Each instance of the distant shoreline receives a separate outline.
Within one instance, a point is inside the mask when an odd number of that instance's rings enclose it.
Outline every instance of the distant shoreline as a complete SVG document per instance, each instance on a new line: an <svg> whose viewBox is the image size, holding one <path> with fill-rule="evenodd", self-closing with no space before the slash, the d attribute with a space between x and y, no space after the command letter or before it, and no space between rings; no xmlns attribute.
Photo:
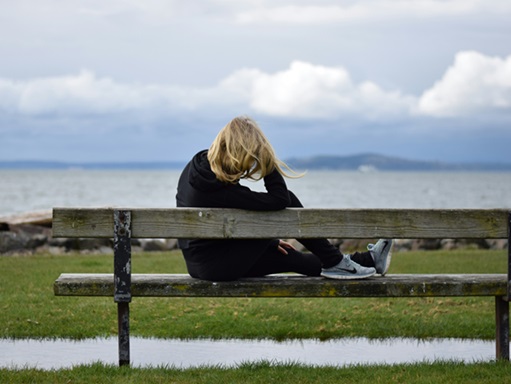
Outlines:
<svg viewBox="0 0 511 384"><path fill-rule="evenodd" d="M0 161L0 169L23 170L105 170L161 170L182 169L186 163L182 162L146 162L148 163L140 162L112 163L107 162L95 163L75 163L61 162L39 161Z"/></svg>
<svg viewBox="0 0 511 384"><path fill-rule="evenodd" d="M369 172L380 171L462 171L507 172L511 171L511 164L505 163L454 163L434 161L423 161L406 159L375 154L362 154L349 156L316 156L305 158L290 158L284 160L293 168L299 170L328 170ZM0 161L0 169L21 170L140 170L181 170L187 163L183 161L163 162L99 162L93 163L26 160L24 161Z"/></svg>

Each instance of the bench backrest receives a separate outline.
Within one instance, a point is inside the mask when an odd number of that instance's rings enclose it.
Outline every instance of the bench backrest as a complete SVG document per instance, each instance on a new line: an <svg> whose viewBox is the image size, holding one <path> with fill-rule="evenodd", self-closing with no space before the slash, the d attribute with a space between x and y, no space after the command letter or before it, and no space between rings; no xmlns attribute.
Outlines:
<svg viewBox="0 0 511 384"><path fill-rule="evenodd" d="M485 239L508 238L510 212L506 209L301 209L291 208L279 211L261 212L232 209L190 208L149 209L139 208L127 209L111 208L53 208L53 237L113 238L114 226L122 223L132 238L208 238L212 239L229 238L341 238L349 239L372 238L416 239L441 238L463 239L478 238Z"/></svg>
<svg viewBox="0 0 511 384"><path fill-rule="evenodd" d="M463 239L476 238L508 238L511 216L508 210L454 209L449 210L387 209L290 209L268 212L260 212L230 209L189 208L146 209L81 208L54 208L53 213L53 237L100 237L114 239L114 267L115 283L114 300L119 303L131 301L131 238L207 238L211 239L234 238L298 238L341 238L346 239L369 238L459 238ZM508 282L511 281L511 244L508 259ZM508 284L508 297L511 297L511 284Z"/></svg>

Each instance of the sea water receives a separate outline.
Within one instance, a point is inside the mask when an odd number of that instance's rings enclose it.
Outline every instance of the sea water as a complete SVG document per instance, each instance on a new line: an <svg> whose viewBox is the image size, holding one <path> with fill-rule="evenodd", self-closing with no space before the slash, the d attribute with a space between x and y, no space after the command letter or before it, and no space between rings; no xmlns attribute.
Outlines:
<svg viewBox="0 0 511 384"><path fill-rule="evenodd" d="M511 208L511 172L373 172L369 173L338 171L309 171L303 177L296 179L287 179L288 186L300 199L305 207L317 208ZM0 217L25 212L48 210L54 207L78 206L85 207L174 207L176 190L180 172L176 170L161 171L89 170L72 169L68 170L0 170ZM263 183L244 182L251 189L264 191Z"/></svg>

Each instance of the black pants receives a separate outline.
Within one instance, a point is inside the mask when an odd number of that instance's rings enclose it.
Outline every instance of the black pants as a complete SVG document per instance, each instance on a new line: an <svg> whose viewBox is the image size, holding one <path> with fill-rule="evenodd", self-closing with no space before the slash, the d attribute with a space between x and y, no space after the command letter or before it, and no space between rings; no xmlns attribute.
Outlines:
<svg viewBox="0 0 511 384"><path fill-rule="evenodd" d="M230 281L245 277L257 277L277 273L292 272L310 276L319 276L322 268L329 268L340 262L343 256L339 250L326 239L305 239L299 240L310 253L304 253L289 249L287 255L282 254L277 248L279 239L232 240L213 240L192 242L189 247L182 250L189 274L195 278L213 281ZM352 254L352 259L363 266L374 266L374 262L368 252L360 253ZM299 208L304 207L293 193L289 191L291 199L290 207Z"/></svg>

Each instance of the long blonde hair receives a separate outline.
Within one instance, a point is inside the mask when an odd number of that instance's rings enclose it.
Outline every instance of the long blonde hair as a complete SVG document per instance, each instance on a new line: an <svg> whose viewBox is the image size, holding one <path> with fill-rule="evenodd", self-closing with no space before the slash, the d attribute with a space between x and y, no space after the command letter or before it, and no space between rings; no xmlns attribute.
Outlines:
<svg viewBox="0 0 511 384"><path fill-rule="evenodd" d="M276 157L274 150L272 146L256 122L250 118L245 116L241 116L233 119L219 132L208 151L208 160L212 170L220 181L231 183L236 183L241 179L246 179L259 180L274 171L275 169L283 175L289 177L294 177L285 173L282 168L290 169L287 165Z"/></svg>

